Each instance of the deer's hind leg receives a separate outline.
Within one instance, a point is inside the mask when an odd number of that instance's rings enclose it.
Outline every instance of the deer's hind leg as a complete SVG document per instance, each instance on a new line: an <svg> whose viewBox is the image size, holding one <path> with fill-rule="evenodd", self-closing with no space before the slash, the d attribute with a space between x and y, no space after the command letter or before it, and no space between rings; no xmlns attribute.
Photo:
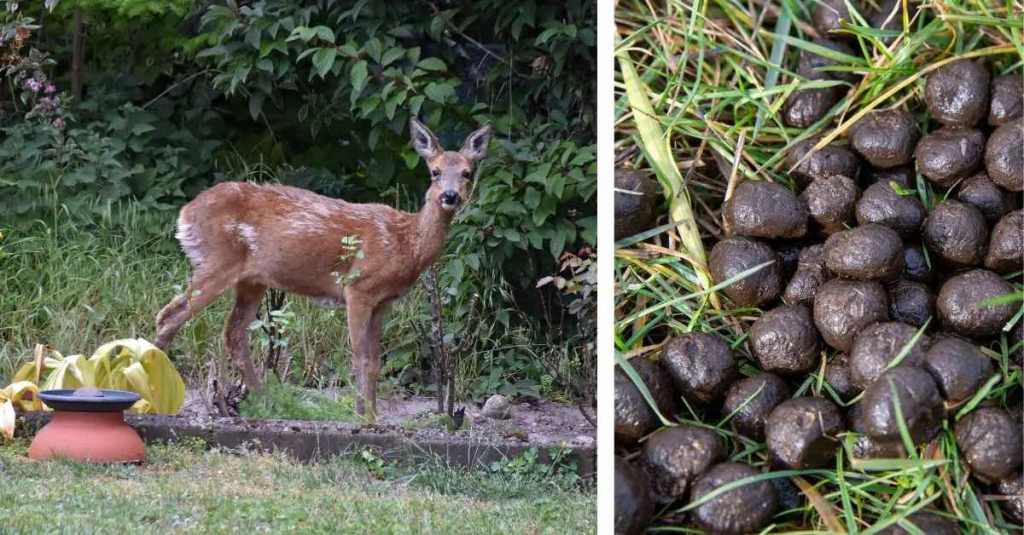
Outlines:
<svg viewBox="0 0 1024 535"><path fill-rule="evenodd" d="M232 278L216 272L208 271L195 273L185 292L178 295L159 312L156 318L156 338L155 345L160 348L166 350L182 326L196 314L209 305L225 292L234 282Z"/></svg>
<svg viewBox="0 0 1024 535"><path fill-rule="evenodd" d="M257 318L266 287L265 285L243 282L239 282L235 287L235 304L225 325L225 344L230 357L241 370L244 382L250 390L259 390L262 386L262 380L256 371L250 356L248 333L249 327Z"/></svg>

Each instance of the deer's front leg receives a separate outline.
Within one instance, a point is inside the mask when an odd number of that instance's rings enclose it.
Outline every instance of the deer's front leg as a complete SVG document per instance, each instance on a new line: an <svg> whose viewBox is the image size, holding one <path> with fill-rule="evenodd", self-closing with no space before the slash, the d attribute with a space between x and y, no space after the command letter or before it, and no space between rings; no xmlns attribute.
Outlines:
<svg viewBox="0 0 1024 535"><path fill-rule="evenodd" d="M371 423L375 421L376 409L376 399L377 387L380 369L380 339L383 320L386 311L386 307L382 305L375 308L372 314L366 336L366 352L363 357L364 375L364 382L362 386L362 393L368 408L367 416Z"/></svg>
<svg viewBox="0 0 1024 535"><path fill-rule="evenodd" d="M372 404L370 416L366 410L366 395L368 379L366 369L369 336L372 324L373 306L351 294L346 296L347 320L352 351L352 366L355 379L356 395L356 410L358 414L372 417Z"/></svg>

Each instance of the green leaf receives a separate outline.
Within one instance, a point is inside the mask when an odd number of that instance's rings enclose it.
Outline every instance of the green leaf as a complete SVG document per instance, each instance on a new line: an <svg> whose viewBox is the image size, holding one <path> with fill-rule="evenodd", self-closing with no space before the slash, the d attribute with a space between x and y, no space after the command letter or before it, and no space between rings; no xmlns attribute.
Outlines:
<svg viewBox="0 0 1024 535"><path fill-rule="evenodd" d="M559 199L561 199L563 195L566 181L566 176L562 174L555 174L549 178L546 184L546 188L547 192Z"/></svg>
<svg viewBox="0 0 1024 535"><path fill-rule="evenodd" d="M446 26L447 20L443 15L439 15L434 17L431 21L429 33L432 39L439 40Z"/></svg>
<svg viewBox="0 0 1024 535"><path fill-rule="evenodd" d="M226 47L222 45L218 45L210 48L205 49L199 52L196 56L197 58L214 57L212 56L224 55L228 53L228 51Z"/></svg>
<svg viewBox="0 0 1024 535"><path fill-rule="evenodd" d="M381 59L381 65L386 66L390 64L405 55L405 50L399 47L393 47L386 51L383 55Z"/></svg>
<svg viewBox="0 0 1024 535"><path fill-rule="evenodd" d="M359 56L358 50L354 44L350 41L340 46L339 49L340 53L347 57L355 59Z"/></svg>
<svg viewBox="0 0 1024 535"><path fill-rule="evenodd" d="M353 65L350 76L352 84L353 90L357 93L361 92L364 87L365 87L368 76L368 63L364 60L362 60Z"/></svg>
<svg viewBox="0 0 1024 535"><path fill-rule="evenodd" d="M545 162L532 170L524 179L527 182L543 184L547 187L547 178L553 165L552 162Z"/></svg>
<svg viewBox="0 0 1024 535"><path fill-rule="evenodd" d="M399 93L396 93L389 98L385 103L384 110L385 108L385 115L390 121L394 118L397 107L405 100L406 94L404 91Z"/></svg>
<svg viewBox="0 0 1024 535"><path fill-rule="evenodd" d="M419 162L419 155L413 150L409 149L402 152L402 157L406 165L406 168L410 170L414 169L418 166Z"/></svg>
<svg viewBox="0 0 1024 535"><path fill-rule="evenodd" d="M253 49L260 50L261 46L261 29L255 26L251 26L245 35L245 42L250 45Z"/></svg>
<svg viewBox="0 0 1024 535"><path fill-rule="evenodd" d="M435 57L428 58L425 58L418 63L417 67L426 71L439 72L446 70L446 64L442 60Z"/></svg>
<svg viewBox="0 0 1024 535"><path fill-rule="evenodd" d="M566 235L561 232L557 232L552 235L549 245L550 251L554 259L557 261L564 249L566 239Z"/></svg>
<svg viewBox="0 0 1024 535"><path fill-rule="evenodd" d="M539 46L544 44L552 37L562 32L562 27L552 27L543 31L535 40L534 45Z"/></svg>
<svg viewBox="0 0 1024 535"><path fill-rule="evenodd" d="M288 42L299 40L306 42L310 41L317 33L312 29L304 26L299 26L290 31L289 37L285 40Z"/></svg>
<svg viewBox="0 0 1024 535"><path fill-rule="evenodd" d="M531 247L538 250L543 248L543 237L537 230L532 230L527 233L527 238L529 243Z"/></svg>
<svg viewBox="0 0 1024 535"><path fill-rule="evenodd" d="M330 71L334 64L337 54L337 49L333 48L321 48L313 55L312 62L317 73L322 79Z"/></svg>
<svg viewBox="0 0 1024 535"><path fill-rule="evenodd" d="M156 130L156 127L150 124L146 123L142 123L133 125L132 130L132 134L137 136Z"/></svg>
<svg viewBox="0 0 1024 535"><path fill-rule="evenodd" d="M248 103L248 107L251 118L255 121L262 112L262 108L265 97L264 93L255 93L250 96Z"/></svg>
<svg viewBox="0 0 1024 535"><path fill-rule="evenodd" d="M542 226L546 222L548 218L556 212L557 206L557 200L549 196L544 198L539 207L533 211L533 221L536 226Z"/></svg>
<svg viewBox="0 0 1024 535"><path fill-rule="evenodd" d="M496 207L496 212L509 215L523 215L527 213L527 211L523 205L523 204L514 199L509 198L504 200Z"/></svg>
<svg viewBox="0 0 1024 535"><path fill-rule="evenodd" d="M457 259L453 259L449 266L448 270L453 282L457 283L461 282L464 274L464 263L460 259L456 258Z"/></svg>
<svg viewBox="0 0 1024 535"><path fill-rule="evenodd" d="M382 50L380 40L376 38L372 38L364 44L363 48L367 53L375 62L379 63L381 62Z"/></svg>
<svg viewBox="0 0 1024 535"><path fill-rule="evenodd" d="M420 58L421 52L420 47L413 47L406 50L406 56L410 62L414 64L418 62Z"/></svg>
<svg viewBox="0 0 1024 535"><path fill-rule="evenodd" d="M431 82L423 90L424 94L433 101L442 104L446 103L449 96L454 96L454 89L451 85L444 83Z"/></svg>
<svg viewBox="0 0 1024 535"><path fill-rule="evenodd" d="M524 197L524 204L530 209L535 209L540 203L542 197L540 192L536 189L532 187L528 187L526 193Z"/></svg>
<svg viewBox="0 0 1024 535"><path fill-rule="evenodd" d="M334 44L335 42L335 34L332 29L322 25L313 28L317 37L322 40Z"/></svg>
<svg viewBox="0 0 1024 535"><path fill-rule="evenodd" d="M423 95L415 95L409 99L409 107L411 115L417 116L421 109L423 103L426 97Z"/></svg>
<svg viewBox="0 0 1024 535"><path fill-rule="evenodd" d="M577 223L580 228L580 235L584 241L593 246L597 246L597 239L596 235L597 231L597 216L591 216L580 219Z"/></svg>
<svg viewBox="0 0 1024 535"><path fill-rule="evenodd" d="M308 48L298 55L296 62L300 61L305 58L314 54L320 49L316 48Z"/></svg>

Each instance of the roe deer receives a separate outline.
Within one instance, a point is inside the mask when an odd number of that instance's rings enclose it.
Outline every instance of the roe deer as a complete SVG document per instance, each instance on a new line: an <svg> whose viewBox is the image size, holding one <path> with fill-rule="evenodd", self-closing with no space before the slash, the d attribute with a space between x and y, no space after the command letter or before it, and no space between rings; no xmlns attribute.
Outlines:
<svg viewBox="0 0 1024 535"><path fill-rule="evenodd" d="M186 291L172 300L158 313L156 346L166 349L184 323L231 287L235 291L235 305L225 325L226 348L231 358L241 369L244 382L253 391L263 386L249 355L248 328L256 318L266 288L276 288L317 299L324 304L345 307L352 351L352 372L357 391L356 410L371 422L376 418L376 388L380 366L380 333L386 305L406 292L442 252L447 229L457 208L465 199L475 164L485 156L492 129L487 125L470 134L459 151L445 151L431 131L416 119L409 121L413 146L428 166L432 178L423 207L418 213L406 213L382 204L354 204L290 186L227 182L208 188L180 210L176 235L192 267L192 274Z"/></svg>

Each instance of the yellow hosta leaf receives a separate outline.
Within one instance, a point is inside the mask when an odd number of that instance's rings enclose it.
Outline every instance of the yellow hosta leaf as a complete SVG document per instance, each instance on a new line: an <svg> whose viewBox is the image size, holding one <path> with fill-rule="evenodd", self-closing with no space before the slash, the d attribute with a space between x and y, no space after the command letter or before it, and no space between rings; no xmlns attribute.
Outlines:
<svg viewBox="0 0 1024 535"><path fill-rule="evenodd" d="M142 398L132 409L137 412L173 414L179 411L184 402L185 388L184 382L165 353L146 340L139 338L117 340L101 345L89 359L79 354L66 357L46 346L37 345L34 360L21 367L15 377L15 384L27 392L28 385L37 392L38 379L45 370L50 370L42 385L42 390L57 389L75 389L86 386L108 389L128 390L138 393ZM26 400L23 394L16 399L13 393L5 395L4 390L0 390L0 401L12 399L27 409L31 403L43 408L35 395Z"/></svg>
<svg viewBox="0 0 1024 535"><path fill-rule="evenodd" d="M9 440L13 438L14 434L15 418L16 418L12 402L8 400L0 403L0 433Z"/></svg>
<svg viewBox="0 0 1024 535"><path fill-rule="evenodd" d="M20 406L22 410L31 411L42 410L42 404L38 396L39 389L37 385L29 381L20 381L11 384L0 391L0 400L9 401Z"/></svg>
<svg viewBox="0 0 1024 535"><path fill-rule="evenodd" d="M128 385L119 387L138 392L149 404L152 412L163 414L173 414L179 411L184 402L185 388L183 380L165 353L144 338L118 340L107 343L96 350L92 359L112 359L107 380L112 385L103 387L116 388L115 383L121 383L119 375Z"/></svg>
<svg viewBox="0 0 1024 535"><path fill-rule="evenodd" d="M102 384L102 388L118 390L127 390L134 391L123 373L123 369L127 367L131 363L126 363L126 365L120 367L107 376L106 380Z"/></svg>
<svg viewBox="0 0 1024 535"><path fill-rule="evenodd" d="M83 381L83 375L79 367L81 362L86 359L81 355L72 355L63 359L52 371L47 378L43 386L42 390L59 389L76 389L86 385Z"/></svg>
<svg viewBox="0 0 1024 535"><path fill-rule="evenodd" d="M95 362L81 355L73 369L78 373L74 374L82 386L98 386L95 380L95 371L96 367Z"/></svg>
<svg viewBox="0 0 1024 535"><path fill-rule="evenodd" d="M44 369L51 369L57 367L64 359L63 355L46 345L36 343L33 360L23 365L15 375L12 382L17 382L25 380L39 384L41 375ZM56 355L53 358L47 357L48 354Z"/></svg>
<svg viewBox="0 0 1024 535"><path fill-rule="evenodd" d="M110 380L113 367L114 359L102 355L94 354L89 360L92 370L94 384L106 388L110 388L106 386ZM122 361L128 361L131 357L125 357Z"/></svg>
<svg viewBox="0 0 1024 535"><path fill-rule="evenodd" d="M121 339L106 343L97 348L93 355L93 358L104 357L114 360L120 357L129 356L135 359L142 354L145 349L144 345L153 345L142 339Z"/></svg>
<svg viewBox="0 0 1024 535"><path fill-rule="evenodd" d="M184 403L185 395L185 383L165 353L142 339L146 346L141 358L141 363L149 378L149 384L152 396L146 398L153 406L154 411L161 414L176 414Z"/></svg>
<svg viewBox="0 0 1024 535"><path fill-rule="evenodd" d="M137 362L124 368L122 372L132 390L140 394L143 399L151 399L153 395L149 386L149 378L147 373L141 363Z"/></svg>
<svg viewBox="0 0 1024 535"><path fill-rule="evenodd" d="M16 382L28 380L38 383L39 369L34 362L30 362L24 364L15 374L12 381Z"/></svg>
<svg viewBox="0 0 1024 535"><path fill-rule="evenodd" d="M137 414L152 414L156 412L151 404L145 399L140 399L131 407L131 411Z"/></svg>

